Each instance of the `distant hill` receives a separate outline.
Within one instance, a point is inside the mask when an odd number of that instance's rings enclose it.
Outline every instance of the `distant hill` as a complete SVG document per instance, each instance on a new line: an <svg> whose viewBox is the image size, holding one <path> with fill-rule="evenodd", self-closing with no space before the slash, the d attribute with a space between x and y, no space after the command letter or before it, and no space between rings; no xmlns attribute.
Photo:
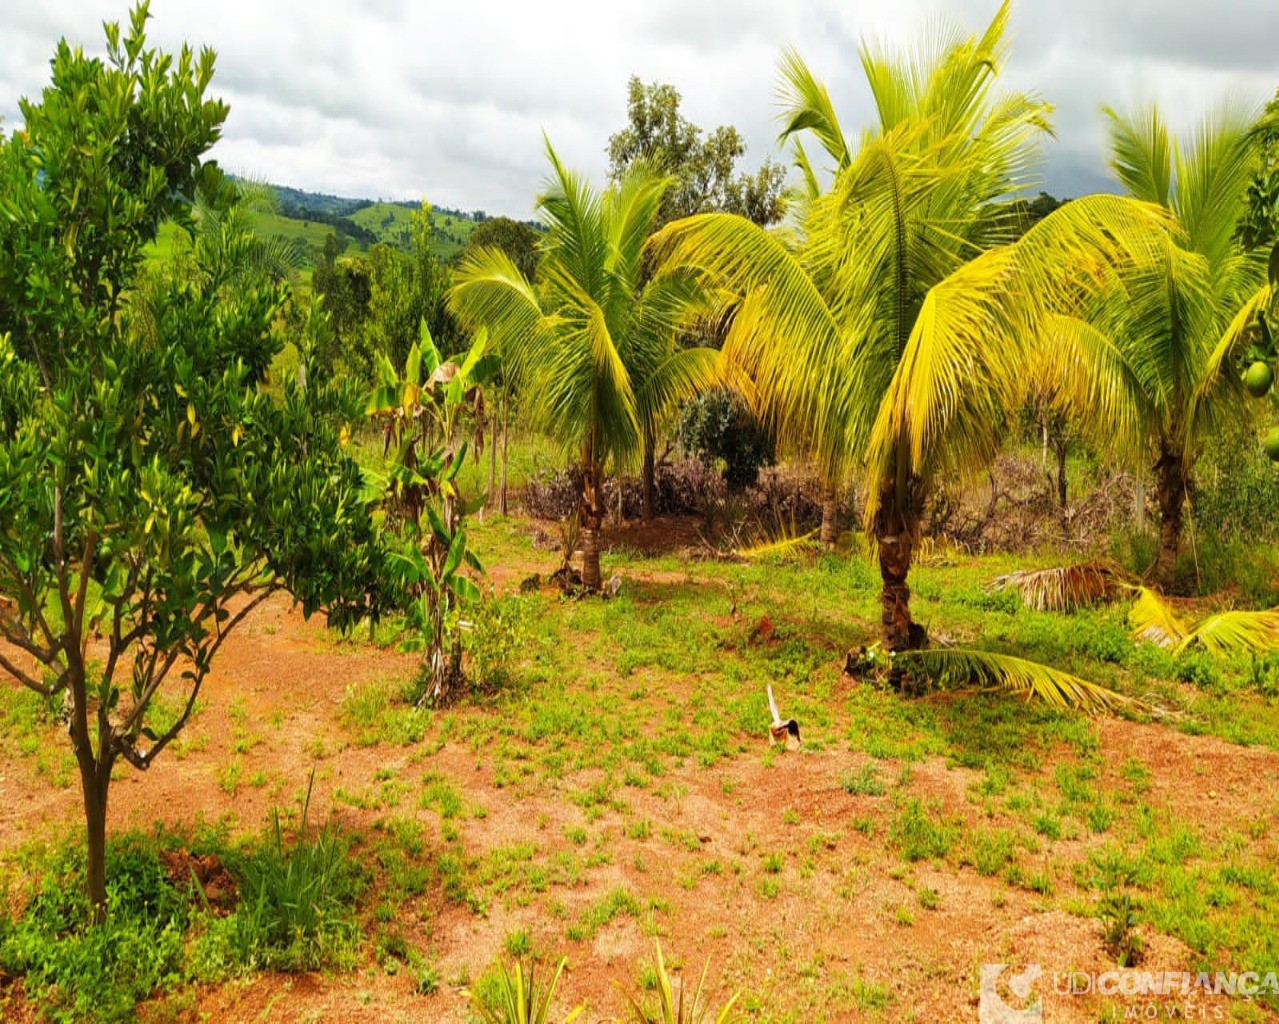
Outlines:
<svg viewBox="0 0 1279 1024"><path fill-rule="evenodd" d="M411 214L420 208L420 203L409 201L391 201L346 197L308 191L271 183L276 195L278 211L254 217L255 228L262 236L283 238L297 243L304 252L303 277L309 277L329 235L336 233L345 240L347 252L363 252L379 242L407 252L411 247ZM441 261L452 261L464 250L475 227L489 218L483 211L465 212L445 207L431 207L433 250ZM158 255L166 254L172 249L178 230L174 225L166 225L152 250Z"/></svg>
<svg viewBox="0 0 1279 1024"><path fill-rule="evenodd" d="M364 199L312 192L273 183L280 212L259 219L259 228L263 233L295 239L307 247L310 262L314 261L329 233L336 232L347 239L348 249L364 250L380 242L406 251L411 247L410 215L420 207L419 202ZM464 250L474 227L489 218L483 211L466 212L449 208L432 206L433 249L440 260L452 260Z"/></svg>

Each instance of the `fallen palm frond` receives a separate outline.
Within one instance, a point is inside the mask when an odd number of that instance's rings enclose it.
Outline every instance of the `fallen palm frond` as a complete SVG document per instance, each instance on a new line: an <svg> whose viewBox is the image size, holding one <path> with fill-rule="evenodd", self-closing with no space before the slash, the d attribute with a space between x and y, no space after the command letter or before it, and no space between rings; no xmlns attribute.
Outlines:
<svg viewBox="0 0 1279 1024"><path fill-rule="evenodd" d="M1141 707L1139 701L1057 669L1010 655L958 648L932 648L896 653L894 661L900 666L917 666L941 687L977 684L989 689L1043 702L1059 709L1077 709L1092 713L1126 708L1135 710Z"/></svg>
<svg viewBox="0 0 1279 1024"><path fill-rule="evenodd" d="M1189 627L1182 622L1167 602L1154 591L1142 587L1139 596L1130 613L1130 623L1136 640L1145 640L1178 654L1198 643L1213 656L1243 651L1260 653L1279 650L1279 609L1256 611L1229 611L1212 614Z"/></svg>
<svg viewBox="0 0 1279 1024"><path fill-rule="evenodd" d="M1198 642L1211 653L1218 654L1240 651L1265 652L1279 650L1279 608L1260 611L1231 611L1214 614L1200 622L1183 642L1183 648L1194 642Z"/></svg>
<svg viewBox="0 0 1279 1024"><path fill-rule="evenodd" d="M819 549L814 539L818 531L814 530L800 536L785 536L778 539L760 543L744 548L735 549L734 554L747 561L780 560L807 550L815 551Z"/></svg>
<svg viewBox="0 0 1279 1024"><path fill-rule="evenodd" d="M1129 613L1129 622L1134 637L1138 642L1145 641L1167 650L1180 649L1190 631L1167 602L1157 592L1141 586L1138 591L1138 597Z"/></svg>
<svg viewBox="0 0 1279 1024"><path fill-rule="evenodd" d="M1021 570L997 578L990 585L991 591L1015 590L1027 607L1039 611L1064 611L1111 602L1134 589L1135 581L1126 571L1113 563L1102 561L1092 561L1084 563L1039 570Z"/></svg>

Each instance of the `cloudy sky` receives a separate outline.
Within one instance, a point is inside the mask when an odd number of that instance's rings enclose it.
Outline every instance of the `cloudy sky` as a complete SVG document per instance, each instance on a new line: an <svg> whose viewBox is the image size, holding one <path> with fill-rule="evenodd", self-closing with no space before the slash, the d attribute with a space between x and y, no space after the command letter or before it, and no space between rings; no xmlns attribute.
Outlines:
<svg viewBox="0 0 1279 1024"><path fill-rule="evenodd" d="M858 76L856 47L861 38L909 42L941 17L978 31L996 8L996 0L656 0L623 4L607 0L452 0L312 0L306 5L275 0L152 0L151 39L169 48L184 40L212 46L219 55L214 89L232 105L217 157L229 170L298 187L360 197L427 199L438 204L528 217L544 170L540 133L546 132L567 162L601 178L607 137L624 124L628 75L676 84L688 116L705 128L730 121L747 136L751 164L775 153L775 70L780 50L793 44L828 85L847 131L870 120L869 96ZM1058 140L1046 148L1044 186L1061 195L1104 186L1102 103L1124 108L1156 100L1180 129L1226 98L1258 106L1279 87L1279 0L1022 0L1013 13L1009 85L1037 90L1055 105ZM59 36L99 51L103 19L127 20L126 0L5 0L0 5L0 115L11 128L17 120L17 96L36 94L47 81L48 59Z"/></svg>

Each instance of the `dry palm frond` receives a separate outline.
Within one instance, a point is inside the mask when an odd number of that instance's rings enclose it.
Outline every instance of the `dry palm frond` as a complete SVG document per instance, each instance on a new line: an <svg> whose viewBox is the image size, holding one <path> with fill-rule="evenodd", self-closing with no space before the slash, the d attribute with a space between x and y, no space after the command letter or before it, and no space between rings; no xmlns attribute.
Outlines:
<svg viewBox="0 0 1279 1024"><path fill-rule="evenodd" d="M1059 709L1073 708L1092 713L1123 708L1136 709L1141 705L1133 699L1055 668L1009 655L960 648L932 648L897 653L894 661L899 665L918 666L941 687L965 685L975 683L996 691L1041 701Z"/></svg>
<svg viewBox="0 0 1279 1024"><path fill-rule="evenodd" d="M991 591L1016 590L1025 606L1038 611L1063 611L1110 602L1133 589L1131 577L1119 566L1106 561L1091 561L1085 563L1039 570L1021 570L995 579L990 586Z"/></svg>
<svg viewBox="0 0 1279 1024"><path fill-rule="evenodd" d="M780 560L806 550L818 550L814 538L818 531L814 530L805 534L796 536L784 536L779 539L758 543L748 547L734 550L734 554L747 561Z"/></svg>
<svg viewBox="0 0 1279 1024"><path fill-rule="evenodd" d="M1134 637L1138 642L1145 641L1165 649L1180 649L1190 632L1174 611L1161 597L1158 593L1142 586L1138 591L1138 597L1129 613L1129 623Z"/></svg>

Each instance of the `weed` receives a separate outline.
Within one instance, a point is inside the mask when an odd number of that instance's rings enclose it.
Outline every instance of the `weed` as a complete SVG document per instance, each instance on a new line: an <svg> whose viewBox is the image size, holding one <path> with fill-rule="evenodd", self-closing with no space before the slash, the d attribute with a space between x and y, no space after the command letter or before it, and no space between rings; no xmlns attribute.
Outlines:
<svg viewBox="0 0 1279 1024"><path fill-rule="evenodd" d="M886 790L873 763L867 762L854 772L846 772L841 775L839 781L844 790L853 796L882 796Z"/></svg>

